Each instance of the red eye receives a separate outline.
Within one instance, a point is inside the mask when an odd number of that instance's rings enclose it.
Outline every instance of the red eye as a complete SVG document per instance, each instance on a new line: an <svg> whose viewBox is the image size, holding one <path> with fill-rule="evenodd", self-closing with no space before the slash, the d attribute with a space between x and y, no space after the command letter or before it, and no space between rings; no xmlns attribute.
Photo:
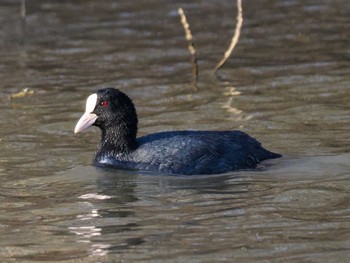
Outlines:
<svg viewBox="0 0 350 263"><path fill-rule="evenodd" d="M102 101L101 104L101 106L105 107L106 105L107 107L107 102L106 101Z"/></svg>

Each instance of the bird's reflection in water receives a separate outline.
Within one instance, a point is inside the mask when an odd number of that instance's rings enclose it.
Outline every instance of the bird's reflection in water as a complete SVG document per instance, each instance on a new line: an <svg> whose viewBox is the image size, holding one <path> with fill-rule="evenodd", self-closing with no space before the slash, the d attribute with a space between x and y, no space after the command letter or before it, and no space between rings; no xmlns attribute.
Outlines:
<svg viewBox="0 0 350 263"><path fill-rule="evenodd" d="M74 226L69 227L69 231L77 236L77 242L89 244L88 252L91 256L112 254L137 246L151 240L163 239L168 234L161 229L155 233L149 229L158 228L159 221L163 214L168 215L172 214L170 201L179 198L188 198L195 193L201 194L227 191L232 195L232 184L237 184L236 193L241 193L248 183L240 173L203 176L180 176L154 175L132 171L122 171L97 168L98 175L94 186L86 193L80 195L81 206L86 207L85 212L78 215ZM180 190L182 196L177 196Z"/></svg>
<svg viewBox="0 0 350 263"><path fill-rule="evenodd" d="M119 171L111 170L113 171L97 169L100 174L96 181L96 187L88 193L81 195L77 198L81 199L81 206L87 208L87 212L76 216L75 226L68 227L70 233L77 235L77 242L89 244L88 252L90 256L102 256L143 243L145 241L140 237L132 236L128 237L128 233L132 233L139 228L138 224L130 221L129 217L134 218L134 213L132 209L128 204L138 200L133 193L136 186L135 178L136 174L123 173Z"/></svg>

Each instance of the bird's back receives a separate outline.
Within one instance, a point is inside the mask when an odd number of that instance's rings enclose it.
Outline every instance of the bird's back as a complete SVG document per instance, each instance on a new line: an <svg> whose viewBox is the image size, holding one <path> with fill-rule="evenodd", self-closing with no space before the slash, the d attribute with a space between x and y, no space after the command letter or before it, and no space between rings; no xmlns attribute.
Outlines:
<svg viewBox="0 0 350 263"><path fill-rule="evenodd" d="M255 168L258 163L267 159L280 157L280 155L271 152L264 149L258 141L243 132L237 131L177 131L175 132L161 132L141 137L137 140L138 144L138 148L128 156L128 165L134 166L129 168L148 170L156 170L163 172L177 174L213 174L226 172L234 170Z"/></svg>

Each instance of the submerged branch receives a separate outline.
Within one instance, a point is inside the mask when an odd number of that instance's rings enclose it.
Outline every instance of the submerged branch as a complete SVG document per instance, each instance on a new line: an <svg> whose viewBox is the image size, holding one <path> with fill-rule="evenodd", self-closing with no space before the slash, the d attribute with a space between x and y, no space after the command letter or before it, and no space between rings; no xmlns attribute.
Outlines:
<svg viewBox="0 0 350 263"><path fill-rule="evenodd" d="M227 60L230 56L233 50L238 42L243 21L242 8L242 2L241 0L237 0L237 19L235 31L233 36L229 47L225 53L224 52L224 56L221 60L216 66L214 71L215 73L225 64Z"/></svg>
<svg viewBox="0 0 350 263"><path fill-rule="evenodd" d="M178 10L181 20L181 22L185 31L185 35L186 39L188 42L188 49L192 57L193 71L195 82L197 82L198 78L198 64L197 60L196 53L194 46L192 34L190 30L189 25L187 21L187 19L182 8L180 7Z"/></svg>

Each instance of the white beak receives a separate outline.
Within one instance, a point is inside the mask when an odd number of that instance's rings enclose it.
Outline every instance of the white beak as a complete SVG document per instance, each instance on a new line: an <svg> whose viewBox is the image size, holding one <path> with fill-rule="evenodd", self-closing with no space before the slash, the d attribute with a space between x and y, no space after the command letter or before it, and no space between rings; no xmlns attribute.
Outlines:
<svg viewBox="0 0 350 263"><path fill-rule="evenodd" d="M75 133L81 132L82 131L89 127L96 121L97 117L97 115L91 112L94 110L97 102L97 95L96 93L89 96L86 103L86 107L85 112L79 120L75 127L74 132Z"/></svg>

